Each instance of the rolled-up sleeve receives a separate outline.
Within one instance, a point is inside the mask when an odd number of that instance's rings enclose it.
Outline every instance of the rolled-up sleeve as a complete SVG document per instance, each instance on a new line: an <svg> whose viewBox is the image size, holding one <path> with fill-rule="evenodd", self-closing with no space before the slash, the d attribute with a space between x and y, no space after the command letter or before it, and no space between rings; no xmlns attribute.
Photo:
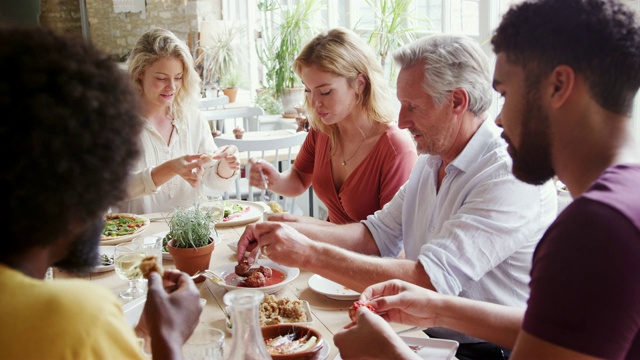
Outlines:
<svg viewBox="0 0 640 360"><path fill-rule="evenodd" d="M156 186L151 176L151 172L154 167L149 167L139 171L131 173L128 180L128 190L129 198L132 199L138 198L147 195L157 193L160 187Z"/></svg>

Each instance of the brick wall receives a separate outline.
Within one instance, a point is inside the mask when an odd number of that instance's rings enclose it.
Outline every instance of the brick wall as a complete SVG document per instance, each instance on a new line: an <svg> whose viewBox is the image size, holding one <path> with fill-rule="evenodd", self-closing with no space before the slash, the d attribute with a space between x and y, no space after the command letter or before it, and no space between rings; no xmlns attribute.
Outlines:
<svg viewBox="0 0 640 360"><path fill-rule="evenodd" d="M112 0L85 0L89 22L90 38L93 43L114 57L121 58L129 52L139 37L146 31L154 27L162 27L172 31L183 40L188 41L189 33L198 33L200 21L221 19L221 0L146 0L146 17L139 12L115 13ZM42 25L48 26L59 32L82 35L79 0L42 0L40 21Z"/></svg>

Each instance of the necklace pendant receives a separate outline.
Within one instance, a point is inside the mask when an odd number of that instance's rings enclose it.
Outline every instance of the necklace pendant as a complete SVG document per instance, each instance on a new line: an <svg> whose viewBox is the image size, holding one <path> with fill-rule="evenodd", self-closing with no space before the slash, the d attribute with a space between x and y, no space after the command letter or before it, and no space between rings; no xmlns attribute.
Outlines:
<svg viewBox="0 0 640 360"><path fill-rule="evenodd" d="M342 163L343 166L346 166L346 161L343 160Z"/></svg>

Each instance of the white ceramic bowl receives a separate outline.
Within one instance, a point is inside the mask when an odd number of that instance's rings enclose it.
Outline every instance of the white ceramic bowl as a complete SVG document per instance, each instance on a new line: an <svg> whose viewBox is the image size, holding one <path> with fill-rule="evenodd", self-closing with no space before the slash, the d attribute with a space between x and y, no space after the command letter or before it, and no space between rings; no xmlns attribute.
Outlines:
<svg viewBox="0 0 640 360"><path fill-rule="evenodd" d="M257 265L267 266L280 271L286 276L282 282L273 285L261 287L250 288L261 291L267 294L272 294L282 289L286 285L298 277L300 272L298 268L287 267L276 263L268 259L258 259ZM236 263L230 263L211 270L217 275L223 279L228 275L235 273L235 269ZM213 282L227 290L246 289L248 288L232 285L226 283L220 284Z"/></svg>

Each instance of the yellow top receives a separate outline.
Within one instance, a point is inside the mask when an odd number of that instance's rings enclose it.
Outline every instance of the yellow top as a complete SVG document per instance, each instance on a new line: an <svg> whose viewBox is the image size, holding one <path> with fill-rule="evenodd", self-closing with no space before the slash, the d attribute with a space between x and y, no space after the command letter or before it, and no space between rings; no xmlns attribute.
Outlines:
<svg viewBox="0 0 640 360"><path fill-rule="evenodd" d="M81 279L59 279L47 281L31 278L0 263L0 288L2 292L0 299L0 359L6 359L145 359L146 357L133 330L124 318L120 304L110 290Z"/></svg>

